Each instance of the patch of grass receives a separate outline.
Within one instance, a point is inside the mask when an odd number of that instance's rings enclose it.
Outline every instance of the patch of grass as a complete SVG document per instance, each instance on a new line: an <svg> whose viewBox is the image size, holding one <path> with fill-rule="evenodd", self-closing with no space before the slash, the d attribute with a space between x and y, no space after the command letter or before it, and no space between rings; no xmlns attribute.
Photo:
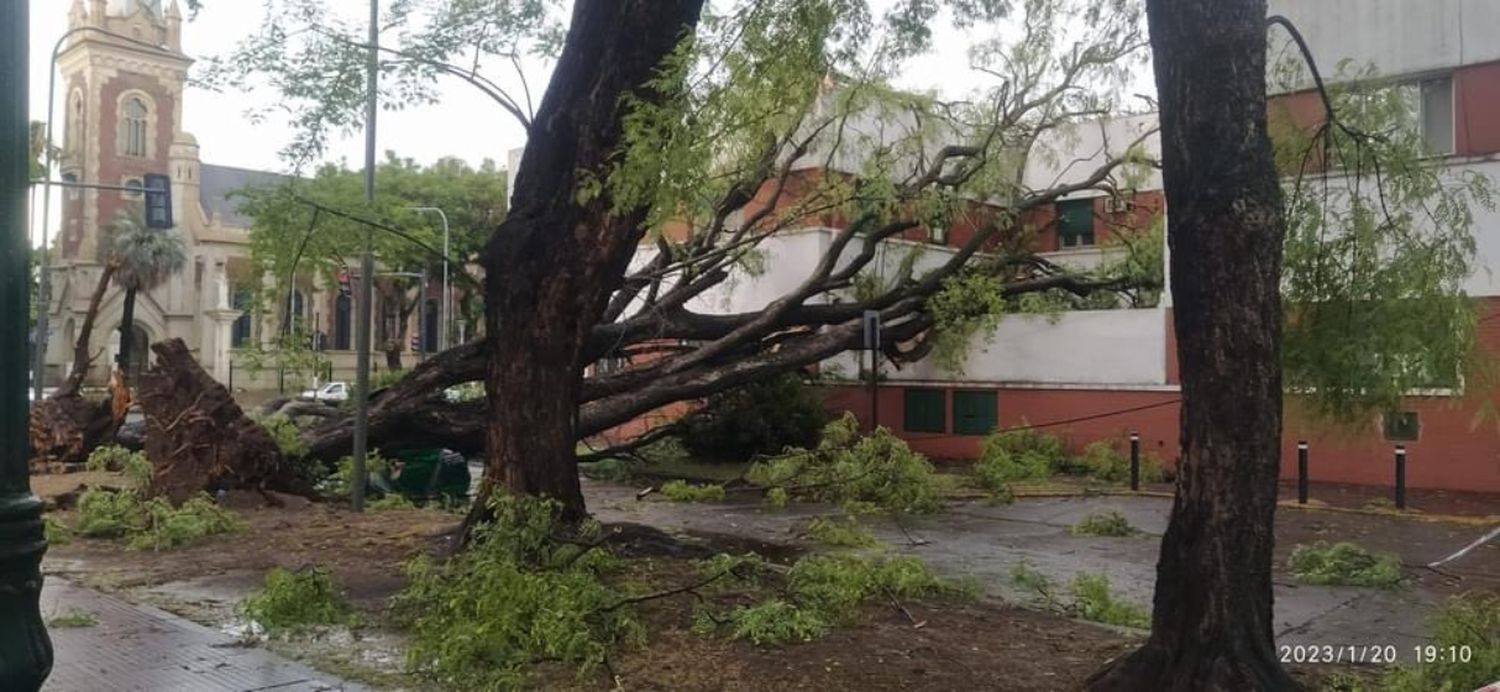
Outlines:
<svg viewBox="0 0 1500 692"><path fill-rule="evenodd" d="M159 497L144 501L142 507L146 522L139 530L132 533L127 548L134 550L150 549L156 551L183 546L209 536L232 533L243 529L243 523L235 513L217 504L204 493L190 499L179 507L173 507L166 499Z"/></svg>
<svg viewBox="0 0 1500 692"><path fill-rule="evenodd" d="M368 503L367 506L372 511L392 510L415 509L418 508L414 503L403 495L393 492Z"/></svg>
<svg viewBox="0 0 1500 692"><path fill-rule="evenodd" d="M835 627L855 624L863 618L863 605L873 602L897 602L903 599L943 596L973 598L973 589L941 579L922 561L913 557L873 557L848 554L809 555L798 560L787 573L785 587L781 593L751 605L740 605L719 616L701 611L695 628L701 633L715 632L723 627L731 638L745 638L758 645L775 645L815 639ZM726 560L708 563L722 568ZM726 564L740 564L732 559Z"/></svg>
<svg viewBox="0 0 1500 692"><path fill-rule="evenodd" d="M339 592L329 571L320 567L309 567L294 571L278 568L267 573L263 588L245 599L239 608L245 616L262 626L269 632L295 632L314 626L358 624L357 614Z"/></svg>
<svg viewBox="0 0 1500 692"><path fill-rule="evenodd" d="M661 494L668 499L675 502L715 502L722 501L725 497L725 490L722 485L714 484L695 485L682 480L671 480L660 487Z"/></svg>
<svg viewBox="0 0 1500 692"><path fill-rule="evenodd" d="M842 521L817 516L810 522L805 531L807 537L819 543L839 547L867 548L880 546L880 541L853 517L847 517Z"/></svg>
<svg viewBox="0 0 1500 692"><path fill-rule="evenodd" d="M1070 527L1070 534L1080 536L1123 537L1133 536L1138 533L1137 529L1130 525L1127 519L1117 511L1111 511L1100 513L1093 513L1088 515L1078 523Z"/></svg>
<svg viewBox="0 0 1500 692"><path fill-rule="evenodd" d="M393 614L409 630L408 664L413 673L444 686L484 689L515 689L526 685L526 667L539 660L556 661L575 668L580 676L595 670L615 647L642 642L645 634L624 595L600 578L619 569L620 561L596 544L600 530L596 521L570 527L560 520L561 505L553 501L514 497L501 493L491 499L495 520L476 528L468 550L444 563L422 556L407 564L407 588L393 601Z"/></svg>
<svg viewBox="0 0 1500 692"><path fill-rule="evenodd" d="M1045 607L1082 619L1113 625L1140 628L1150 628L1150 613L1144 607L1118 599L1113 595L1108 577L1101 573L1078 573L1069 585L1069 597L1065 600L1059 596L1055 583L1052 579L1034 568L1029 562L1023 560L1012 567L1012 580L1018 587L1035 592L1042 598Z"/></svg>
<svg viewBox="0 0 1500 692"><path fill-rule="evenodd" d="M993 433L985 439L980 458L975 467L975 475L979 485L1004 501L1009 501L1012 496L1010 485L1015 482L1044 480L1057 471L1063 450L1062 441L1056 437L1028 428Z"/></svg>
<svg viewBox="0 0 1500 692"><path fill-rule="evenodd" d="M1432 648L1433 660L1389 668L1380 687L1392 692L1463 691L1477 689L1500 680L1500 594L1472 592L1453 597L1433 617L1431 622L1432 638L1428 643ZM1437 660L1437 654L1445 656L1447 660Z"/></svg>
<svg viewBox="0 0 1500 692"><path fill-rule="evenodd" d="M1082 619L1114 625L1141 628L1150 628L1150 613L1144 608L1135 604L1119 600L1112 594L1108 575L1083 573L1076 575L1070 586L1074 598L1073 607L1075 614Z"/></svg>
<svg viewBox="0 0 1500 692"><path fill-rule="evenodd" d="M47 620L47 627L55 629L88 628L98 625L98 619L93 613L79 610L70 610L64 614L55 616Z"/></svg>
<svg viewBox="0 0 1500 692"><path fill-rule="evenodd" d="M1075 463L1083 468L1089 476L1101 481L1115 483L1127 481L1130 476L1130 458L1128 453L1120 449L1117 442L1100 440L1092 443L1084 448L1083 453ZM1163 462L1152 453L1143 451L1140 462L1140 480L1146 483L1159 483L1167 479Z"/></svg>
<svg viewBox="0 0 1500 692"><path fill-rule="evenodd" d="M145 499L135 490L88 489L79 499L77 524L74 529L78 535L91 538L129 538L128 548L134 550L146 549L159 550L178 547L208 536L235 532L241 529L243 524L235 513L218 505L204 493L192 498L179 507L173 507L164 497Z"/></svg>
<svg viewBox="0 0 1500 692"><path fill-rule="evenodd" d="M941 509L941 490L932 464L884 427L867 436L861 434L858 420L851 413L825 427L821 441L815 449L794 449L779 457L755 464L747 474L748 480L771 489L781 489L791 499L841 504L848 511L870 510L912 513L930 513Z"/></svg>
<svg viewBox="0 0 1500 692"><path fill-rule="evenodd" d="M60 520L53 516L47 515L44 520L45 539L49 545L58 546L70 544L73 540L74 534L73 530Z"/></svg>
<svg viewBox="0 0 1500 692"><path fill-rule="evenodd" d="M136 487L144 488L150 481L154 474L154 467L142 451L131 451L119 445L101 445L91 451L85 463L85 470L92 471L122 472Z"/></svg>
<svg viewBox="0 0 1500 692"><path fill-rule="evenodd" d="M1364 586L1383 588L1394 588L1402 582L1400 563L1395 556L1387 554L1373 554L1354 543L1344 542L1330 544L1322 540L1310 545L1299 545L1293 551L1288 561L1288 566L1296 578L1304 583L1320 585Z"/></svg>

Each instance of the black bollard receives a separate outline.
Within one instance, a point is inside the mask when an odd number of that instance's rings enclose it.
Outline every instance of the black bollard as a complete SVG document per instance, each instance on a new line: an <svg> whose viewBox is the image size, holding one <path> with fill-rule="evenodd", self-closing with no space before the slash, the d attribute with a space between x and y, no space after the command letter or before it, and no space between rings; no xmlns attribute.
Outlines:
<svg viewBox="0 0 1500 692"><path fill-rule="evenodd" d="M1307 504L1309 493L1309 444L1305 441L1298 441L1298 500L1299 504Z"/></svg>
<svg viewBox="0 0 1500 692"><path fill-rule="evenodd" d="M1130 434L1130 457L1131 461L1130 478L1130 486L1132 491L1139 490L1140 468L1140 441L1138 432L1132 431Z"/></svg>

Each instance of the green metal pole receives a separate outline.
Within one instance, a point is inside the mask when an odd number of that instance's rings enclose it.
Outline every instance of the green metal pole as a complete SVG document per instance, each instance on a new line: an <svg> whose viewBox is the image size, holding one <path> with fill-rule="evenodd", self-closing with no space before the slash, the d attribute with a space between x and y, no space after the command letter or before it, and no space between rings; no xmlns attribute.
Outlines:
<svg viewBox="0 0 1500 692"><path fill-rule="evenodd" d="M29 52L28 2L24 0L0 0L0 690L37 691L52 669L52 647L38 609L41 586L40 560L46 548L39 500L31 494L29 486L28 398L25 393L29 390L27 329L29 301L29 245L26 225L29 172L28 56Z"/></svg>

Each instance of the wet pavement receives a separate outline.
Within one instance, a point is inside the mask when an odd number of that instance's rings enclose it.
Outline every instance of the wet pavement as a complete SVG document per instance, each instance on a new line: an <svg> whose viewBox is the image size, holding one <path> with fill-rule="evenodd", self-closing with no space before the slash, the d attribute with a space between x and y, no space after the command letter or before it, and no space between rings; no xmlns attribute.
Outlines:
<svg viewBox="0 0 1500 692"><path fill-rule="evenodd" d="M77 627L49 627L55 651L53 673L42 689L53 692L85 692L117 690L218 692L222 691L245 692L272 690L280 692L303 692L368 689L336 679L264 650L243 644L236 638L148 606L135 605L55 577L47 577L41 600L42 614L47 619L78 613L93 618L93 625Z"/></svg>
<svg viewBox="0 0 1500 692"><path fill-rule="evenodd" d="M1166 527L1172 499L1137 496L1025 498L1006 506L971 501L951 504L945 513L899 521L872 517L861 520L896 551L919 556L937 571L956 578L972 578L987 596L1016 602L1033 603L1036 597L1013 586L1011 570L1023 560L1061 585L1083 572L1108 574L1114 594L1147 607L1152 600L1160 535ZM1417 580L1411 587L1396 590L1302 585L1279 571L1275 576L1275 623L1278 645L1393 646L1406 657L1413 655L1411 646L1428 643L1426 619L1448 594ZM633 489L585 480L591 508L600 520L642 522L667 530L713 531L773 542L792 542L813 515L832 511L829 507L797 506L776 510L751 501L724 505L699 505L635 500ZM1401 534L1410 537L1395 550L1406 565L1423 564L1454 552L1491 530L1486 526L1456 526L1410 520L1357 517L1356 521L1401 522ZM1119 511L1144 534L1129 538L1079 537L1067 530L1089 513ZM1453 569L1486 570L1500 553L1500 545L1491 544L1453 563ZM1322 525L1319 513L1285 509L1278 519L1278 536L1300 524ZM1320 539L1365 541L1367 537L1337 527L1317 530ZM1500 574L1465 580L1468 585L1498 588ZM1312 533L1303 527L1298 537Z"/></svg>

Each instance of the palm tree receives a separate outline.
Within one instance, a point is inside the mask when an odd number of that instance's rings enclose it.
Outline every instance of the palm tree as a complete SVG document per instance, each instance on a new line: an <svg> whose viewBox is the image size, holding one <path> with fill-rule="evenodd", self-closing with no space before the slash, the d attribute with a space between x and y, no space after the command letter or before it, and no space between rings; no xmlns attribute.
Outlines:
<svg viewBox="0 0 1500 692"><path fill-rule="evenodd" d="M125 293L120 332L120 347L117 363L120 370L128 373L133 345L132 333L136 294L159 285L185 265L184 245L180 235L173 231L148 228L138 214L122 213L113 224L108 250L115 265L114 281Z"/></svg>

